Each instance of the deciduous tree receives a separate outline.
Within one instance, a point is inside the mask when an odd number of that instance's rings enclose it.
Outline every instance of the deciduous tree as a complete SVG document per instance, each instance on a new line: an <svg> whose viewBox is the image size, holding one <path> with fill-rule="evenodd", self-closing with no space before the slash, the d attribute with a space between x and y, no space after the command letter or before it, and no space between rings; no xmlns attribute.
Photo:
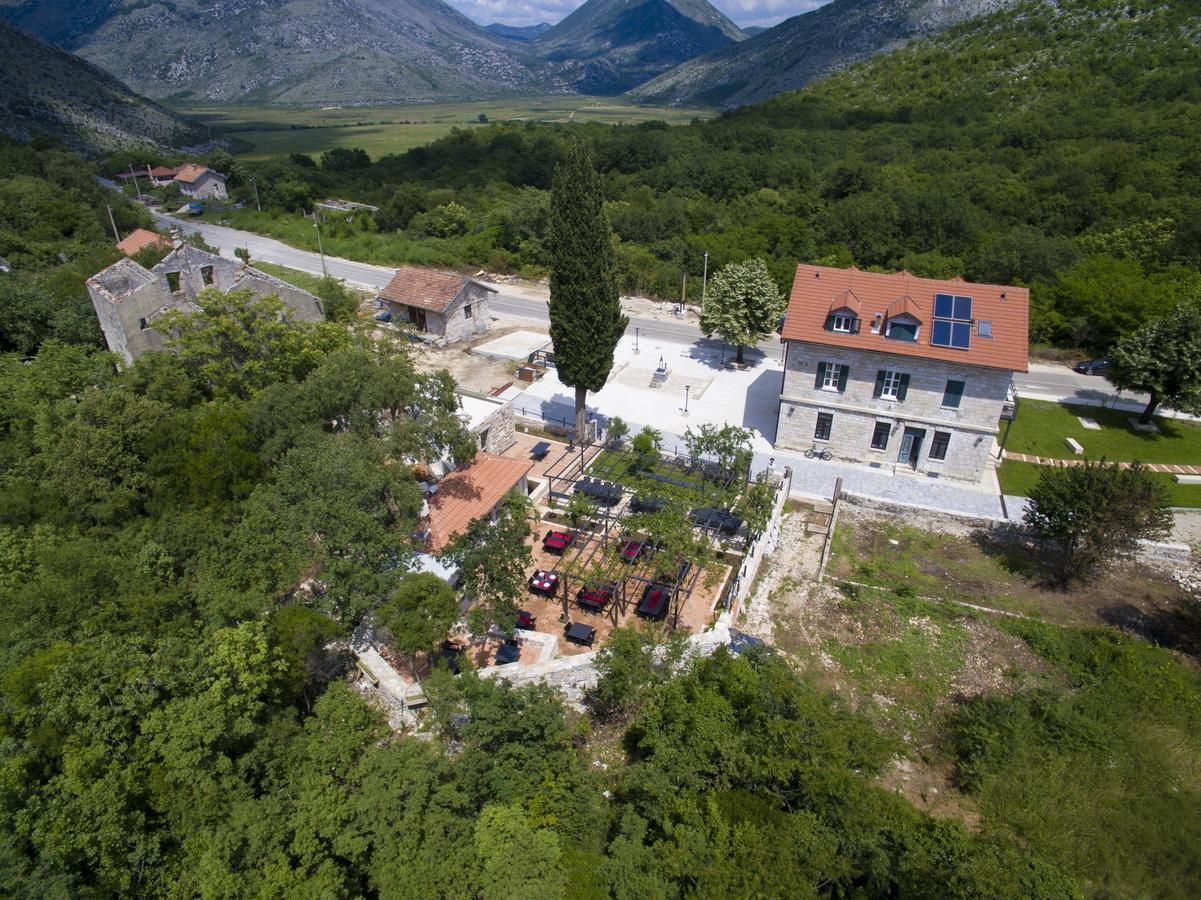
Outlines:
<svg viewBox="0 0 1201 900"><path fill-rule="evenodd" d="M1034 534L1046 542L1052 550L1056 577L1064 584L1095 574L1116 558L1130 555L1136 548L1139 540L1160 537L1167 533L1173 518L1166 507L1165 491L1150 472L1137 463L1126 469L1102 460L1064 468L1045 468L1031 493L1024 521Z"/></svg>
<svg viewBox="0 0 1201 900"><path fill-rule="evenodd" d="M1178 305L1172 312L1149 321L1119 342L1112 351L1113 364L1106 377L1119 389L1149 392L1149 401L1140 418L1142 423L1150 423L1155 410L1162 403L1185 413L1201 414L1201 299L1192 299Z"/></svg>
<svg viewBox="0 0 1201 900"><path fill-rule="evenodd" d="M416 656L420 653L429 653L445 639L450 628L458 616L459 604L456 593L445 581L428 572L408 574L399 584L391 597L380 606L376 614L376 621L388 631L397 650L409 657L415 677L417 673Z"/></svg>
<svg viewBox="0 0 1201 900"><path fill-rule="evenodd" d="M475 602L469 613L469 620L476 634L485 631L489 625L496 624L504 633L512 634L517 604L526 591L525 573L531 562L531 552L526 540L530 533L530 503L525 497L511 493L502 504L496 522L490 523L485 516L474 520L464 532L455 536L442 555L459 569L460 588Z"/></svg>
<svg viewBox="0 0 1201 900"><path fill-rule="evenodd" d="M716 334L737 347L736 360L739 365L744 362L744 344L756 344L773 333L780 316L784 313L786 302L763 260L755 258L742 263L733 263L720 270L710 282L700 320L701 331L709 338Z"/></svg>

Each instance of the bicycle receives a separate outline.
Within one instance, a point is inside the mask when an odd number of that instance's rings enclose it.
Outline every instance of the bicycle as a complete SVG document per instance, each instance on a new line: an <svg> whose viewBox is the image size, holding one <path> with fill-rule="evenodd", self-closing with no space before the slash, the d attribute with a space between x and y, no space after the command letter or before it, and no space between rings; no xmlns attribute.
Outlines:
<svg viewBox="0 0 1201 900"><path fill-rule="evenodd" d="M804 452L804 456L808 459L818 458L824 461L829 461L833 459L832 453L826 447L819 447L816 443Z"/></svg>

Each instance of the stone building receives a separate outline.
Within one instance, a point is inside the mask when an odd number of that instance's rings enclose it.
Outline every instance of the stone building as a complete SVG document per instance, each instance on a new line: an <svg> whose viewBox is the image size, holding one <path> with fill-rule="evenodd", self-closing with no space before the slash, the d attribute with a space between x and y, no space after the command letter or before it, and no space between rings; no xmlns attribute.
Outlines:
<svg viewBox="0 0 1201 900"><path fill-rule="evenodd" d="M196 296L209 286L224 292L248 288L260 297L275 295L284 303L290 317L305 321L323 321L324 309L320 298L240 262L185 245L168 254L159 264L149 269L126 257L88 279L87 288L110 350L122 356L128 364L146 352L165 349L164 337L154 327L155 320L169 310L197 312Z"/></svg>
<svg viewBox="0 0 1201 900"><path fill-rule="evenodd" d="M173 179L183 195L195 199L227 199L226 176L200 165L190 163L179 168Z"/></svg>
<svg viewBox="0 0 1201 900"><path fill-rule="evenodd" d="M784 371L776 445L790 449L827 448L835 457L890 469L980 482L987 468L999 420L1006 411L1014 372L1027 371L1029 291L1023 288L918 278L906 272L889 275L801 264L797 271L781 336L784 343Z"/></svg>
<svg viewBox="0 0 1201 900"><path fill-rule="evenodd" d="M460 402L460 415L469 431L477 437L480 450L493 454L501 454L516 442L515 429L515 420L512 405L509 401L460 391L457 395Z"/></svg>
<svg viewBox="0 0 1201 900"><path fill-rule="evenodd" d="M389 284L382 289L376 299L378 306L392 312L393 320L400 324L409 324L417 331L430 334L450 344L490 330L489 294L497 293L496 289L466 276L444 273L416 267L405 266L398 269Z"/></svg>

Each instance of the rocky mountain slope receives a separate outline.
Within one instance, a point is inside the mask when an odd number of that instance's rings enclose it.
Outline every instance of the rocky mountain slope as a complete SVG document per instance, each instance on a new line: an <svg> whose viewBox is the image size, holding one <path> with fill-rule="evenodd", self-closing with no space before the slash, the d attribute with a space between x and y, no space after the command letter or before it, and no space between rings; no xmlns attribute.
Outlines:
<svg viewBox="0 0 1201 900"><path fill-rule="evenodd" d="M348 105L489 96L526 90L544 90L557 83L538 61L521 53L516 44L484 29L439 0L282 0L270 4L261 0L101 0L91 3L74 0L0 0L0 14L79 54L146 95L208 101L232 101L308 105Z"/></svg>
<svg viewBox="0 0 1201 900"><path fill-rule="evenodd" d="M631 96L644 102L736 106L754 102L798 87L815 78L868 57L900 46L912 39L937 33L959 22L1014 5L1018 0L836 0L828 5L790 19L741 43L731 44L685 62L630 91Z"/></svg>
<svg viewBox="0 0 1201 900"><path fill-rule="evenodd" d="M128 87L94 66L0 19L0 133L24 141L39 135L51 136L84 153L95 154L142 144L174 147L204 139L204 131L199 126L132 92Z"/></svg>
<svg viewBox="0 0 1201 900"><path fill-rule="evenodd" d="M532 46L549 60L564 65L562 74L575 89L583 93L604 94L619 93L701 54L742 41L746 36L732 21L705 0L589 0L574 12L535 40Z"/></svg>

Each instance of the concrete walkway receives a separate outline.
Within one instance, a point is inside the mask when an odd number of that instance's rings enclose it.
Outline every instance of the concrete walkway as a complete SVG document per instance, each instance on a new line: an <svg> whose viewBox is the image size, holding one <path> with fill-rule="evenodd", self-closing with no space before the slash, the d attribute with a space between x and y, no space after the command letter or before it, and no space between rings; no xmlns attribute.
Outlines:
<svg viewBox="0 0 1201 900"><path fill-rule="evenodd" d="M1011 461L1028 463L1045 466L1060 467L1072 467L1082 465L1086 460L1078 458L1050 458L1033 455L1004 451L1004 458ZM1171 474L1201 475L1201 466L1177 464L1144 463L1143 467L1150 471ZM1133 464L1129 462L1116 462L1120 468L1128 468Z"/></svg>

